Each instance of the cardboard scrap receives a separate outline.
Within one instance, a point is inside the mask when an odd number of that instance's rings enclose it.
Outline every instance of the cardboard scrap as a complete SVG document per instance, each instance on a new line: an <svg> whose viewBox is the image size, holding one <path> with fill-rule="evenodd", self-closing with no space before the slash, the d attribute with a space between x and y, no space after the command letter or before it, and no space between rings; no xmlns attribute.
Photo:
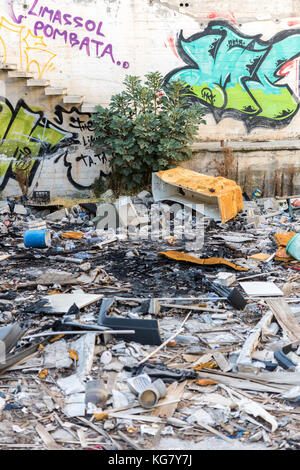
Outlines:
<svg viewBox="0 0 300 470"><path fill-rule="evenodd" d="M275 261L280 261L284 262L293 261L294 259L293 257L286 253L286 248L282 246L280 246L276 252L275 257Z"/></svg>
<svg viewBox="0 0 300 470"><path fill-rule="evenodd" d="M256 254L255 254L249 257L251 259L259 261L267 261L270 257L270 255L265 253L258 253Z"/></svg>
<svg viewBox="0 0 300 470"><path fill-rule="evenodd" d="M66 232L61 235L62 238L67 239L79 240L79 239L83 238L83 233L79 232Z"/></svg>
<svg viewBox="0 0 300 470"><path fill-rule="evenodd" d="M276 233L274 236L274 238L278 246L284 246L286 247L290 241L296 234L295 232L290 232L284 231L280 233Z"/></svg>
<svg viewBox="0 0 300 470"><path fill-rule="evenodd" d="M160 252L158 256L163 256L168 258L172 260L179 261L187 262L202 265L209 265L207 266L216 265L225 265L232 268L237 271L248 271L248 269L237 265L223 258L216 258L216 257L204 259L200 259L190 255L183 253L175 251L169 251L165 252Z"/></svg>

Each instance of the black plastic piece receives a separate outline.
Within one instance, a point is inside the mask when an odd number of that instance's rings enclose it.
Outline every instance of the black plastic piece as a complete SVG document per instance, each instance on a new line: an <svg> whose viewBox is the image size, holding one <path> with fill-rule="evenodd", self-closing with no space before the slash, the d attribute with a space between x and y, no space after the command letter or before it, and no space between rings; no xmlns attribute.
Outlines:
<svg viewBox="0 0 300 470"><path fill-rule="evenodd" d="M227 298L228 302L234 307L240 310L242 310L246 307L247 303L247 301L240 292L238 288L234 288L230 293L228 297Z"/></svg>
<svg viewBox="0 0 300 470"><path fill-rule="evenodd" d="M147 362L139 366L132 366L134 367L125 366L125 370L132 372L135 377L141 374L146 374L154 380L160 379L164 381L165 383L182 382L186 380L196 380L198 376L197 372L178 369L170 369L163 363L150 363Z"/></svg>
<svg viewBox="0 0 300 470"><path fill-rule="evenodd" d="M90 214L96 217L97 213L97 205L93 203L80 203L79 206Z"/></svg>
<svg viewBox="0 0 300 470"><path fill-rule="evenodd" d="M45 203L50 203L50 191L34 191L33 194L33 198L36 202Z"/></svg>
<svg viewBox="0 0 300 470"><path fill-rule="evenodd" d="M79 318L80 316L80 311L77 305L76 304L75 302L70 308L68 312L67 311L67 316L72 315L76 316L76 318Z"/></svg>
<svg viewBox="0 0 300 470"><path fill-rule="evenodd" d="M78 322L73 321L70 317L66 317L61 321L55 321L52 326L53 331L91 331L89 332L95 331L104 330L107 328L96 325L85 323L87 324L85 324Z"/></svg>
<svg viewBox="0 0 300 470"><path fill-rule="evenodd" d="M135 330L135 334L125 335L127 334L121 334L115 335L115 338L130 342L131 341L146 345L161 345L162 342L159 331L159 325L157 320L134 319L110 317L106 315L109 310L112 306L114 302L114 298L104 298L102 301L98 321L99 325L113 329L120 330Z"/></svg>
<svg viewBox="0 0 300 470"><path fill-rule="evenodd" d="M300 341L299 341L292 343L282 348L274 353L274 356L280 366L286 370L293 368L297 366L287 355L288 353L292 351L296 351L299 345L300 345Z"/></svg>
<svg viewBox="0 0 300 470"><path fill-rule="evenodd" d="M266 365L266 370L272 372L278 367L278 364L277 363L267 362L264 361L265 367Z"/></svg>
<svg viewBox="0 0 300 470"><path fill-rule="evenodd" d="M0 300L15 300L17 296L17 293L10 291L12 292L8 292L4 294L0 294Z"/></svg>
<svg viewBox="0 0 300 470"><path fill-rule="evenodd" d="M205 278L202 282L205 286L212 290L222 297L226 297L228 302L234 307L237 309L242 310L246 307L247 303L247 301L239 290L238 288L233 288L235 289L230 290L225 287L215 283L206 279Z"/></svg>
<svg viewBox="0 0 300 470"><path fill-rule="evenodd" d="M16 204L16 202L12 200L8 200L8 202L7 200L10 212L10 215L13 215L14 213L15 208Z"/></svg>

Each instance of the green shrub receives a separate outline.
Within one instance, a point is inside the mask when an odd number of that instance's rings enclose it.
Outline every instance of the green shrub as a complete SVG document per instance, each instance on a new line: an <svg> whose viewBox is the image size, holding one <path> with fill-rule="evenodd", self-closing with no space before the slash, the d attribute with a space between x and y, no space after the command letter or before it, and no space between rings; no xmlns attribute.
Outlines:
<svg viewBox="0 0 300 470"><path fill-rule="evenodd" d="M151 184L151 173L167 169L191 157L191 150L190 145L197 137L199 124L205 124L203 108L200 104L189 104L189 88L182 81L175 81L163 86L163 76L158 72L146 74L144 85L140 78L135 76L127 76L124 82L125 91L113 96L108 107L97 106L97 112L93 117L97 144L105 148L106 152L112 155L111 165L112 169L111 182L111 188L117 191L121 189L131 190Z"/></svg>

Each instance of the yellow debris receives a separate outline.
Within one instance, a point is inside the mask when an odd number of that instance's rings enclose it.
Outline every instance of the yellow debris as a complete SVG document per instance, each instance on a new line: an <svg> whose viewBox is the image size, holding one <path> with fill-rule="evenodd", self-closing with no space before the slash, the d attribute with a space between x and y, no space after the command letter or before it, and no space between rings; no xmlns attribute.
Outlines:
<svg viewBox="0 0 300 470"><path fill-rule="evenodd" d="M164 256L168 258L176 261L180 261L192 263L202 265L217 265L222 264L232 268L238 271L248 271L248 269L244 268L222 258L212 258L202 259L183 253L175 251L169 251L165 252L161 252L157 254L160 256Z"/></svg>
<svg viewBox="0 0 300 470"><path fill-rule="evenodd" d="M156 173L165 182L171 184L197 192L209 198L218 198L219 208L221 214L222 222L224 223L233 218L243 209L243 202L242 189L234 181L221 177L215 177L206 175L187 169L180 167Z"/></svg>
<svg viewBox="0 0 300 470"><path fill-rule="evenodd" d="M47 369L43 369L45 370L40 371L38 375L41 380L45 380L48 376L48 372L49 373Z"/></svg>
<svg viewBox="0 0 300 470"><path fill-rule="evenodd" d="M69 354L70 359L78 361L79 359L78 354L75 350L71 350L70 349Z"/></svg>

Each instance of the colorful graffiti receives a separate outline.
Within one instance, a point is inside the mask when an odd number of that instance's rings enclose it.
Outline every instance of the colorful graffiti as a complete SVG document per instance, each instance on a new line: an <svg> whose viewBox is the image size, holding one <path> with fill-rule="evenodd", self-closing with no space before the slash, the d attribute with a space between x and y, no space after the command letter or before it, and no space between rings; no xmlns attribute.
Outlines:
<svg viewBox="0 0 300 470"><path fill-rule="evenodd" d="M39 80L43 77L44 73L55 70L54 63L55 53L49 50L47 45L44 41L44 37L33 34L31 30L27 27L12 23L2 16L0 23L0 55L3 63L7 63L12 43L13 44L18 44L18 49L17 54L13 53L12 55L16 55L19 57L20 67L26 71L29 72L37 73Z"/></svg>
<svg viewBox="0 0 300 470"><path fill-rule="evenodd" d="M177 49L180 57L188 65L172 71L165 77L165 83L180 79L186 83L191 102L199 101L206 107L207 111L212 113L217 123L225 117L231 117L242 120L249 132L256 127L264 127L279 128L289 124L299 109L299 101L288 84L281 82L288 73L288 67L294 59L300 56L300 29L293 29L280 32L267 41L261 39L261 34L254 36L245 35L234 26L226 21L211 21L205 30L184 40L182 30L177 40Z"/></svg>
<svg viewBox="0 0 300 470"><path fill-rule="evenodd" d="M55 158L55 165L62 159L67 170L67 177L72 186L79 190L85 190L90 189L97 175L105 179L110 174L109 161L103 149L98 149L95 144L94 125L91 119L91 113L82 113L75 106L69 111L58 105L55 111L56 116L54 120L57 124L68 128L77 136L72 145L76 145L77 151L73 147L67 149Z"/></svg>
<svg viewBox="0 0 300 470"><path fill-rule="evenodd" d="M40 158L46 155L51 155L59 149L68 146L77 138L76 134L63 129L46 119L43 112L31 108L21 99L14 108L6 98L0 97L0 154L10 158L2 158L0 164L0 190L4 189L10 178L15 179L15 174L17 169L26 169L30 175L30 181L32 182L40 163Z"/></svg>
<svg viewBox="0 0 300 470"><path fill-rule="evenodd" d="M59 172L65 169L67 179L75 189L82 190L90 189L96 177L100 175L104 180L110 173L109 160L104 151L95 145L94 129L90 113L82 113L75 106L69 111L57 105L55 109L55 116L53 122L47 119L42 111L29 108L24 101L20 100L14 109L8 100L0 97L0 156L0 191L4 190L11 179L16 180L17 173L21 170L27 173L29 178L29 187L32 188L39 178L43 177L42 171L46 160L56 167L62 163Z"/></svg>

